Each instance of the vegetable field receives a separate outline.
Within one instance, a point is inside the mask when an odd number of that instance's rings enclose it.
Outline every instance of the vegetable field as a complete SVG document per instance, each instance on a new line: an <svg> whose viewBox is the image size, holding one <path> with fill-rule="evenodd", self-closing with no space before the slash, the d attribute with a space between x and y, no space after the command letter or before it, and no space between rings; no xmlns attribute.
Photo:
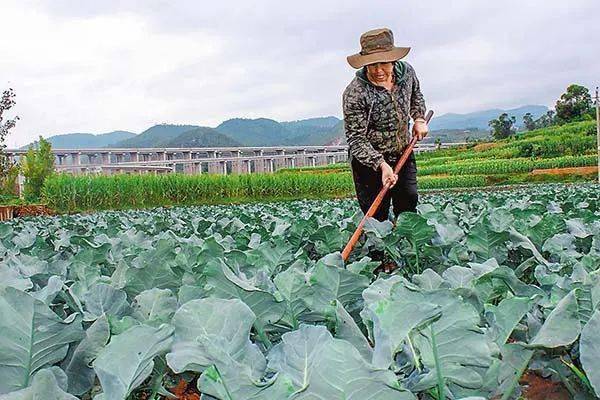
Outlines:
<svg viewBox="0 0 600 400"><path fill-rule="evenodd" d="M171 398L183 382L207 400L290 399L364 400L409 399L515 399L528 393L519 380L524 373L536 373L559 386L574 399L595 399L600 392L600 186L592 185L547 185L493 192L431 194L421 197L418 214L402 214L395 227L389 222L369 221L364 238L345 266L339 253L360 219L355 200L314 201L103 212L85 215L19 219L0 225L0 400L65 400L78 398L104 400ZM373 273L378 264L367 257L371 250L381 249L400 266L393 274Z"/></svg>
<svg viewBox="0 0 600 400"><path fill-rule="evenodd" d="M545 128L518 134L514 137L487 143L471 144L465 146L420 153L416 155L419 179L428 182L446 179L446 188L475 186L469 184L468 177L482 181L482 186L488 185L548 181L552 181L553 177L542 173L547 169L572 169L565 175L574 180L592 180L596 177L593 173L579 172L572 168L596 166L598 161L595 135L596 129L594 121L584 121ZM349 170L348 164L340 163L324 166L295 168L284 170L307 174L324 174L333 175ZM452 181L456 177L460 177L462 181ZM538 180L532 175L541 174Z"/></svg>

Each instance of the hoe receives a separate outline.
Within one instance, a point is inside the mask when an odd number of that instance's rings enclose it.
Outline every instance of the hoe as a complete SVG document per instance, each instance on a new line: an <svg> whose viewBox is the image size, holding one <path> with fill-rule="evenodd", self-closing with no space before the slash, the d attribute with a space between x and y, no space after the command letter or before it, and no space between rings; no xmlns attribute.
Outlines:
<svg viewBox="0 0 600 400"><path fill-rule="evenodd" d="M362 219L342 252L343 261L347 261L352 250L359 239L363 231L364 225L367 219L375 214L379 208L382 201L390 188L390 183L384 185L368 210ZM413 136L413 138L398 161L394 169L394 173L397 175L400 171L410 155L412 153L413 149L417 142L417 138ZM433 111L429 110L424 118L428 124L433 115Z"/></svg>

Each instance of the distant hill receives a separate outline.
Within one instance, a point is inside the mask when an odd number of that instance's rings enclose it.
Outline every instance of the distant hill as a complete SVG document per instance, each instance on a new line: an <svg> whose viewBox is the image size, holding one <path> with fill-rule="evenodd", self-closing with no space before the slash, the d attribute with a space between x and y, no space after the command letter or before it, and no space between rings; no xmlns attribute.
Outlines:
<svg viewBox="0 0 600 400"><path fill-rule="evenodd" d="M253 119L246 119L238 118L225 121L216 128L218 131L247 146L302 145L307 145L311 144L318 145L326 143L331 131L340 121L338 118L330 116L293 121L280 122L270 119L263 118Z"/></svg>
<svg viewBox="0 0 600 400"><path fill-rule="evenodd" d="M305 120L286 122L281 123L285 128L293 132L294 135L284 140L282 144L287 145L323 145L327 144L341 133L343 136L343 130L337 129L341 123L343 127L343 121L335 117L313 118Z"/></svg>
<svg viewBox="0 0 600 400"><path fill-rule="evenodd" d="M468 128L466 129L448 129L432 130L425 140L427 142L434 142L438 137L442 143L463 142L482 139L491 139L491 135L490 131L474 128Z"/></svg>
<svg viewBox="0 0 600 400"><path fill-rule="evenodd" d="M47 139L55 149L70 149L93 148L108 147L120 141L126 140L135 137L137 134L126 131L115 131L103 134L77 133L63 134L52 136ZM30 146L35 144L35 142L22 147L23 148L29 148Z"/></svg>
<svg viewBox="0 0 600 400"><path fill-rule="evenodd" d="M184 132L189 131L199 127L194 125L183 125L162 124L156 125L137 135L129 139L115 143L113 147L130 148L166 147L166 144Z"/></svg>
<svg viewBox="0 0 600 400"><path fill-rule="evenodd" d="M336 145L334 146L342 145L346 145L347 143L345 134L344 123L342 119L338 124L332 128L327 138L325 145Z"/></svg>
<svg viewBox="0 0 600 400"><path fill-rule="evenodd" d="M512 109L505 110L501 109L491 109L464 114L449 113L433 118L430 124L430 130L451 129L457 129L476 128L486 130L490 129L488 125L489 121L496 118L505 111L510 116L516 116L517 125L522 125L522 117L528 112L532 114L534 119L546 113L548 109L546 106L534 105L528 105Z"/></svg>
<svg viewBox="0 0 600 400"><path fill-rule="evenodd" d="M213 128L205 127L197 127L197 128L184 132L177 136L173 139L163 144L161 147L230 147L239 147L241 144L227 136L220 133Z"/></svg>
<svg viewBox="0 0 600 400"><path fill-rule="evenodd" d="M331 127L322 127L318 129L314 129L303 135L294 137L287 140L284 144L289 145L337 145L341 143L345 143L345 137L343 121L339 120ZM343 141L337 143L339 138Z"/></svg>
<svg viewBox="0 0 600 400"><path fill-rule="evenodd" d="M529 112L536 118L546 113L548 109L547 106L529 105L507 110L499 109L493 109L463 114L446 114L433 118L429 126L431 132L427 140L432 141L439 137L442 142L463 142L469 140L483 139L490 137L488 122L504 112L516 117L518 127L522 125L522 116ZM331 127L318 129L300 136L291 137L285 140L284 144L293 145L305 145L309 144L320 145L328 144L333 145L346 144L343 122L335 117L329 117L328 123L338 122Z"/></svg>
<svg viewBox="0 0 600 400"><path fill-rule="evenodd" d="M80 133L52 136L48 139L55 148L110 147L139 148L150 147L185 147L270 146L337 145L345 143L344 122L335 116L328 116L292 121L279 122L273 119L261 118L254 119L236 118L225 121L215 128L201 127L194 125L184 125L164 124L156 125L137 135L131 132L117 131L99 135ZM489 136L488 122L504 112L516 117L518 126L522 126L522 116L529 112L536 118L546 113L549 108L539 105L529 105L507 110L492 109L463 114L452 113L434 117L430 124L431 133L428 140L434 141L437 136L444 142L461 142L467 139L481 139Z"/></svg>
<svg viewBox="0 0 600 400"><path fill-rule="evenodd" d="M303 120L280 122L281 125L292 134L291 138L295 137L300 138L329 130L338 124L341 120L336 117L330 116L328 117L312 118Z"/></svg>
<svg viewBox="0 0 600 400"><path fill-rule="evenodd" d="M281 124L275 120L263 118L251 119L236 118L225 121L215 128L217 131L228 136L234 140L248 146L268 146L280 144L293 134Z"/></svg>

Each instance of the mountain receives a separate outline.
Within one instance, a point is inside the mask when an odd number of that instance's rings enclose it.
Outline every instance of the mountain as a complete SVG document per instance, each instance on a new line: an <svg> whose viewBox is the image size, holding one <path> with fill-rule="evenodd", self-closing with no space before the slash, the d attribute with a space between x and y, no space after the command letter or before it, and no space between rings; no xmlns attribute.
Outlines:
<svg viewBox="0 0 600 400"><path fill-rule="evenodd" d="M432 130L424 140L427 143L433 143L438 137L442 143L465 142L468 140L491 139L491 133L487 130L468 128L466 129L448 129Z"/></svg>
<svg viewBox="0 0 600 400"><path fill-rule="evenodd" d="M488 124L490 120L497 118L501 114L505 112L510 116L516 116L517 125L522 125L522 117L528 112L532 114L534 119L546 113L548 109L546 106L534 105L529 105L507 110L499 109L491 109L464 114L448 113L432 119L430 126L430 130L451 129L463 129L474 128L488 130L489 128Z"/></svg>
<svg viewBox="0 0 600 400"><path fill-rule="evenodd" d="M333 146L346 145L347 143L344 127L344 123L342 120L332 128L327 136L327 141L323 145L335 145Z"/></svg>
<svg viewBox="0 0 600 400"><path fill-rule="evenodd" d="M115 131L103 134L77 133L63 134L52 136L47 139L55 149L70 149L93 148L108 147L120 141L126 140L135 137L137 134L126 131ZM35 144L35 142L22 147L25 149Z"/></svg>
<svg viewBox="0 0 600 400"><path fill-rule="evenodd" d="M333 116L279 122L273 119L261 118L254 119L236 118L225 121L215 128L201 127L194 125L182 125L164 124L156 125L137 135L130 132L118 131L97 135L79 133L53 136L48 139L54 148L111 147L133 148L138 147L185 147L272 146L336 145L345 143L345 138L343 121ZM467 139L477 139L489 136L489 121L496 118L503 112L516 117L517 126L522 126L522 116L529 112L536 118L546 113L549 108L538 105L528 105L512 109L491 109L465 114L448 113L434 118L430 124L429 140L433 141L438 137L444 142L461 142Z"/></svg>
<svg viewBox="0 0 600 400"><path fill-rule="evenodd" d="M197 128L199 127L195 125L185 125L159 124L161 125L156 125L133 137L116 143L110 147L129 148L166 147L166 144L184 132Z"/></svg>
<svg viewBox="0 0 600 400"><path fill-rule="evenodd" d="M281 123L287 130L293 132L293 136L287 138L280 144L289 145L323 145L334 139L340 133L335 129L340 123L343 124L343 121L335 117L329 117L313 118L304 120L285 122Z"/></svg>
<svg viewBox="0 0 600 400"><path fill-rule="evenodd" d="M242 145L241 144L227 136L220 133L213 128L205 127L199 127L182 133L173 139L165 143L160 147L169 147L173 148L178 147L238 147Z"/></svg>
<svg viewBox="0 0 600 400"><path fill-rule="evenodd" d="M217 131L228 136L234 140L249 146L268 146L281 144L284 139L292 135L287 129L278 122L274 120L265 118L251 119L236 118L225 121L215 128Z"/></svg>
<svg viewBox="0 0 600 400"><path fill-rule="evenodd" d="M285 145L337 145L343 142L345 144L345 137L343 121L338 119L334 125L311 130L307 133L299 136L293 137L285 141ZM343 140L340 143L339 139Z"/></svg>
<svg viewBox="0 0 600 400"><path fill-rule="evenodd" d="M338 118L330 116L293 121L280 122L270 119L263 118L253 119L247 119L237 118L228 120L220 124L216 129L220 132L245 145L250 146L301 145L318 144L322 144L327 141L325 138L329 133L340 121Z"/></svg>
<svg viewBox="0 0 600 400"><path fill-rule="evenodd" d="M340 122L340 119L336 117L331 116L327 117L322 117L300 120L283 122L279 123L290 132L293 132L293 136L299 137L312 134L312 133L330 129Z"/></svg>

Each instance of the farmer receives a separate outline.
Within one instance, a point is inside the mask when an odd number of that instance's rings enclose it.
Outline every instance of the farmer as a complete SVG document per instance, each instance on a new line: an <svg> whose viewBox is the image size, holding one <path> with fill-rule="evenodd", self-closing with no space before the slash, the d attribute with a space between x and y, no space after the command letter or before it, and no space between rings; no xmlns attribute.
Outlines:
<svg viewBox="0 0 600 400"><path fill-rule="evenodd" d="M392 186L374 217L380 221L388 219L391 201L395 218L403 211L415 212L418 199L415 156L411 154L398 176L394 174L394 167L409 142L409 121L411 117L414 122L412 134L421 140L428 134L428 127L424 117L426 109L425 102L413 67L406 62L399 61L409 53L410 47L395 47L391 29L384 28L368 31L360 37L361 53L348 56L347 60L352 67L358 70L355 76L343 93L343 105L345 132L349 148L349 157L358 201L362 210L365 214L385 183L389 182Z"/></svg>

